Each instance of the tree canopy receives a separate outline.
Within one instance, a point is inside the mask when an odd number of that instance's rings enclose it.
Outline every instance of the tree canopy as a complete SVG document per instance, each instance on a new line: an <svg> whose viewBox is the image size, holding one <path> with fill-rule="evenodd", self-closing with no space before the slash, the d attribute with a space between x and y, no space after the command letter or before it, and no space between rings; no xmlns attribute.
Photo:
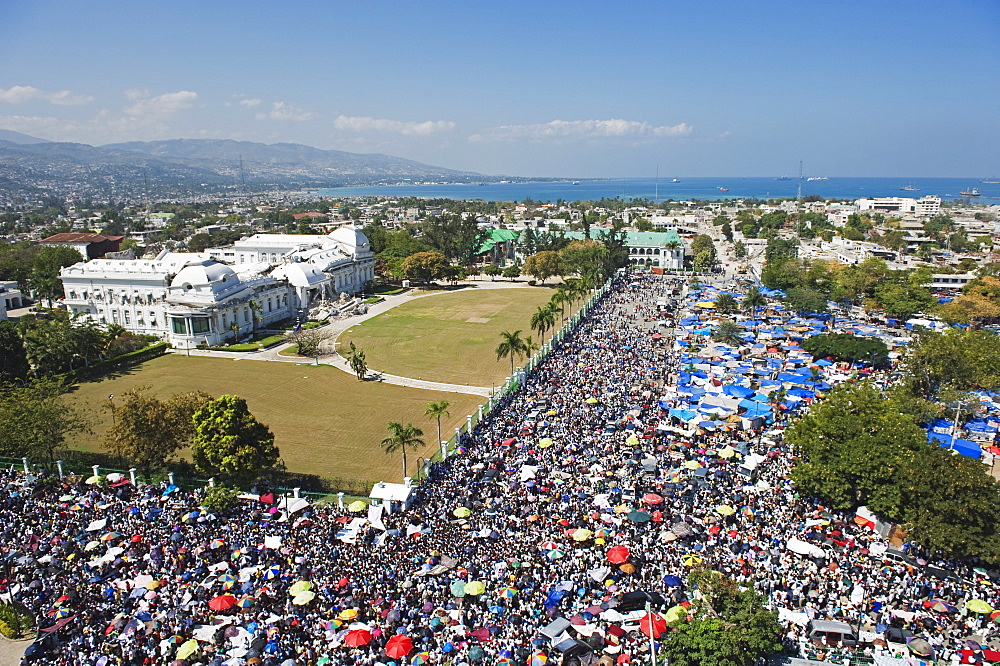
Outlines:
<svg viewBox="0 0 1000 666"><path fill-rule="evenodd" d="M78 410L62 398L69 388L55 379L33 380L24 385L0 385L0 455L19 457L39 458L51 461L70 435L89 429L89 423Z"/></svg>
<svg viewBox="0 0 1000 666"><path fill-rule="evenodd" d="M219 476L237 486L244 487L254 480L265 470L275 465L279 458L279 451L274 442L274 436L268 427L258 422L250 412L244 399L233 395L224 395L206 403L193 414L195 433L192 451L193 463L202 473Z"/></svg>
<svg viewBox="0 0 1000 666"><path fill-rule="evenodd" d="M800 345L812 355L814 359L825 358L831 358L836 361L859 362L865 362L877 366L882 366L888 363L888 348L882 340L876 338L856 336L850 333L833 333L816 335L805 339Z"/></svg>

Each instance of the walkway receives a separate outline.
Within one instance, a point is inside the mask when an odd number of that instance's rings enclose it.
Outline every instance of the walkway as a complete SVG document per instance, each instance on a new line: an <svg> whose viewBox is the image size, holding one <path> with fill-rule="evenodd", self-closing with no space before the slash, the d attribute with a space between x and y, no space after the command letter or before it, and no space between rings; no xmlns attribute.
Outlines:
<svg viewBox="0 0 1000 666"><path fill-rule="evenodd" d="M385 296L383 301L370 306L367 314L332 320L323 330L329 334L331 339L337 339L345 330L398 306L416 299L454 292L446 290L414 293L412 290L399 295ZM445 392L462 393L489 397L494 388L428 381L384 373L369 367L367 379L407 387ZM171 349L172 353L240 360L287 362L301 364L314 364L316 361L297 356L283 356L279 352L290 347L292 343L283 343L259 352L230 352L193 349ZM525 283L504 281L474 281L459 283L482 289L528 288ZM354 374L347 360L337 353L319 355L319 362Z"/></svg>

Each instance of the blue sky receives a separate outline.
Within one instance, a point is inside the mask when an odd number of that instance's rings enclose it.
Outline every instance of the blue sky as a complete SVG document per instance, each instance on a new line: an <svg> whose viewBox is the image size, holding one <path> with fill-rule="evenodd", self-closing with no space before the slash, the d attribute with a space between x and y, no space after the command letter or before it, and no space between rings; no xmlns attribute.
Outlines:
<svg viewBox="0 0 1000 666"><path fill-rule="evenodd" d="M228 138L265 142L295 142L331 149L392 154L442 166L494 174L588 177L652 176L658 164L660 176L796 175L800 158L810 175L984 177L1000 173L1000 5L997 0L910 1L796 1L518 2L273 1L173 0L158 2L7 0L0 4L0 126L48 139L96 144L171 138Z"/></svg>

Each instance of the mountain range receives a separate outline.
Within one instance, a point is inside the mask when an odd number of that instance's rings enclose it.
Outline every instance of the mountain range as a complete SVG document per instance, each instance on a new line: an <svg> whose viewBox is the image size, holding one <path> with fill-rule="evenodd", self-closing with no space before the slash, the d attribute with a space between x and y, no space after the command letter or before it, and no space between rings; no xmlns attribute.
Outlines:
<svg viewBox="0 0 1000 666"><path fill-rule="evenodd" d="M190 196L228 191L262 191L377 184L403 181L446 180L450 182L475 182L494 179L480 174L437 167L389 155L352 153L288 143L268 144L232 140L186 139L110 144L98 146L76 143L51 142L8 130L0 130L0 194L71 194L129 200L146 195L159 197Z"/></svg>

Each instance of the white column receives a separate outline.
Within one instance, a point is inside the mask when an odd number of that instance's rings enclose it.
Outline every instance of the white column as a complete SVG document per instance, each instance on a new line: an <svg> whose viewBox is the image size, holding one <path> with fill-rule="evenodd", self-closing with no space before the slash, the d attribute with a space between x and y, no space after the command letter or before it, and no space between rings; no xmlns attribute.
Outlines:
<svg viewBox="0 0 1000 666"><path fill-rule="evenodd" d="M293 498L299 498L301 489L300 487L297 487L293 488Z"/></svg>
<svg viewBox="0 0 1000 666"><path fill-rule="evenodd" d="M56 463L60 480L64 480L63 461L61 460L57 460Z"/></svg>
<svg viewBox="0 0 1000 666"><path fill-rule="evenodd" d="M29 471L28 458L26 457L22 457L22 461L24 473L28 475Z"/></svg>
<svg viewBox="0 0 1000 666"><path fill-rule="evenodd" d="M343 509L344 507L344 497L345 493L343 492L339 492L337 493L338 503L338 508Z"/></svg>
<svg viewBox="0 0 1000 666"><path fill-rule="evenodd" d="M168 474L168 478L170 485L175 485L174 478L174 472L169 472Z"/></svg>
<svg viewBox="0 0 1000 666"><path fill-rule="evenodd" d="M479 405L478 408L478 421L476 422L481 422L483 418L483 405Z"/></svg>
<svg viewBox="0 0 1000 666"><path fill-rule="evenodd" d="M133 486L137 485L136 484L136 468L133 467L128 470L130 475L130 480Z"/></svg>
<svg viewBox="0 0 1000 666"><path fill-rule="evenodd" d="M467 418L467 432L471 433L473 428L472 419L472 415L468 415Z"/></svg>
<svg viewBox="0 0 1000 666"><path fill-rule="evenodd" d="M95 476L100 476L100 466L96 464L92 466L93 474Z"/></svg>

